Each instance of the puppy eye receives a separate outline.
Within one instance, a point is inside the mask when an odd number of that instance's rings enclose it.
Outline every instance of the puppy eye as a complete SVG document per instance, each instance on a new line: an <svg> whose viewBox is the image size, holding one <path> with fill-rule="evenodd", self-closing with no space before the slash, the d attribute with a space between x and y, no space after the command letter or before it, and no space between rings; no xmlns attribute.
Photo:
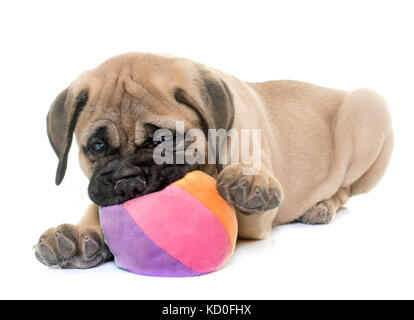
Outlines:
<svg viewBox="0 0 414 320"><path fill-rule="evenodd" d="M161 136L159 140L161 143L166 142L168 139L168 137L166 136Z"/></svg>
<svg viewBox="0 0 414 320"><path fill-rule="evenodd" d="M167 129L163 128L165 129L160 129L156 130L153 134L152 140L154 145L157 145L161 143L166 144L166 143L169 144L174 140L174 132L170 131L172 130Z"/></svg>
<svg viewBox="0 0 414 320"><path fill-rule="evenodd" d="M100 142L97 142L92 145L93 150L99 153L103 152L105 149L105 144Z"/></svg>

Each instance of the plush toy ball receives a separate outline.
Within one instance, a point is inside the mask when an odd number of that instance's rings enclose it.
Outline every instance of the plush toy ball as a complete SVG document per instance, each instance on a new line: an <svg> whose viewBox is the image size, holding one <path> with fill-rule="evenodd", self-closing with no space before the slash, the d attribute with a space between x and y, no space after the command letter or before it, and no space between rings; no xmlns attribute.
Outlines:
<svg viewBox="0 0 414 320"><path fill-rule="evenodd" d="M101 226L105 237L105 241L113 255L118 266L131 272L144 275L176 277L197 276L217 270L228 260L234 251L237 235L237 220L234 208L225 201L217 191L215 179L200 171L194 171L160 191L149 194L126 202L122 204L100 208Z"/></svg>

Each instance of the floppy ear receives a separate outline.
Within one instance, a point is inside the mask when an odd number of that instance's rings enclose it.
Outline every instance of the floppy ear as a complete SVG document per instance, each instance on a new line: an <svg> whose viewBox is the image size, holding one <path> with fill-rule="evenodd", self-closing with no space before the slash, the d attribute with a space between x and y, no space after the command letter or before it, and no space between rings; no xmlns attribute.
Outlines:
<svg viewBox="0 0 414 320"><path fill-rule="evenodd" d="M232 93L224 81L205 71L201 71L200 74L201 81L199 81L199 93L195 95L199 97L198 99L190 96L183 88L175 88L174 96L177 101L190 107L196 112L200 119L206 137L209 137L208 129L220 129L229 130L232 126L234 118L234 106ZM218 142L214 143L209 142L213 150L216 160L216 166L219 173L223 168L222 164L218 163L219 152L222 146L218 146Z"/></svg>
<svg viewBox="0 0 414 320"><path fill-rule="evenodd" d="M47 116L47 131L50 142L59 159L59 162L56 174L55 182L58 186L63 179L66 169L68 156L73 137L73 133L79 116L87 102L88 98L88 90L81 90L75 97L70 88L67 88L58 95L52 104Z"/></svg>

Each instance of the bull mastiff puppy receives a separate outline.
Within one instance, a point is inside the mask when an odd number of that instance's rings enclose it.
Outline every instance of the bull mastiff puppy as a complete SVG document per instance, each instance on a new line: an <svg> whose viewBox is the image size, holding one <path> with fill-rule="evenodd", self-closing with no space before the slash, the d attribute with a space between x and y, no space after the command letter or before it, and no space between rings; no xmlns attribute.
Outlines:
<svg viewBox="0 0 414 320"><path fill-rule="evenodd" d="M111 255L104 242L99 222L98 206L115 204L159 190L193 170L200 169L217 178L217 187L222 196L237 209L240 238L255 239L266 239L274 226L297 221L309 224L324 224L332 221L338 209L353 196L370 191L383 176L391 156L393 145L393 135L388 107L383 98L371 90L363 89L347 92L295 81L271 81L259 83L247 83L220 71L192 61L171 56L142 53L128 53L111 58L96 68L82 74L54 100L47 117L47 129L50 142L59 159L55 184L60 184L64 176L73 134L79 147L80 166L89 180L88 194L93 202L77 225L64 224L46 231L34 248L37 259L46 265L67 268L91 268L109 259ZM223 148L219 143L207 141L209 129L239 130L260 129L260 166L246 175L253 163L225 161L220 162L159 164L154 161L153 150L168 140L165 136L155 135L159 129L169 129L177 136L186 133L175 130L177 121L184 122L184 130L199 129L204 133L194 141L202 148L213 147L216 156L229 149L228 144ZM233 148L224 158L228 160Z"/></svg>

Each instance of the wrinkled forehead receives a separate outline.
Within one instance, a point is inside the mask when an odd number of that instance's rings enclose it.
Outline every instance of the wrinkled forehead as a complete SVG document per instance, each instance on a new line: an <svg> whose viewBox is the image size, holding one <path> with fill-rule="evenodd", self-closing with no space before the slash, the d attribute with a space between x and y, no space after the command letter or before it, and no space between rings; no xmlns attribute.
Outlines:
<svg viewBox="0 0 414 320"><path fill-rule="evenodd" d="M93 135L101 128L105 128L107 132L107 137L109 141L114 147L118 147L130 145L139 145L147 139L146 125L149 124L161 128L165 128L174 131L184 131L198 126L199 120L195 112L183 105L176 103L172 106L167 106L160 103L148 103L124 93L123 97L120 104L114 105L108 104L104 102L100 105L91 106L87 106L83 112L76 129L76 134L79 145L85 146Z"/></svg>
<svg viewBox="0 0 414 320"><path fill-rule="evenodd" d="M174 97L174 90L178 87L188 87L192 85L192 68L184 63L171 58L147 56L125 55L108 61L97 68L81 75L76 82L77 86L88 88L89 96L88 102L80 116L75 132L79 145L85 145L90 137L99 128L106 127L113 146L119 146L125 143L125 139L136 144L142 143L145 138L145 124L151 124L160 128L175 129L177 121L183 121L185 129L197 127L199 123L199 118L193 110L177 102Z"/></svg>

